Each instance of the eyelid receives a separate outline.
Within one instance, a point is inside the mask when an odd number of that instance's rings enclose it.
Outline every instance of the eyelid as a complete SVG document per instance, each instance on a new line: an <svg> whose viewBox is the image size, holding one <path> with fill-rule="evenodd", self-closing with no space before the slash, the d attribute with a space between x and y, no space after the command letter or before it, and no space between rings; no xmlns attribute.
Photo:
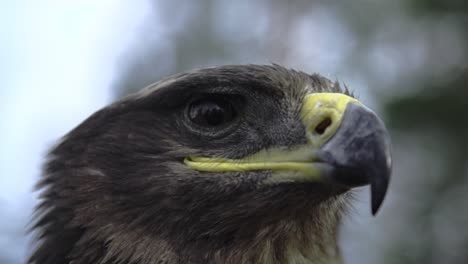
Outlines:
<svg viewBox="0 0 468 264"><path fill-rule="evenodd" d="M245 106L247 101L244 96L238 93L229 93L231 94L223 93L212 93L202 92L204 93L200 93L196 94L187 100L186 104L186 108L187 107L194 102L198 100L201 100L207 97L210 98L221 98L228 101L232 103L233 107L239 112L243 110Z"/></svg>
<svg viewBox="0 0 468 264"><path fill-rule="evenodd" d="M232 133L242 122L243 116L244 116L243 112L247 101L245 97L239 94L231 94L209 93L197 93L199 94L192 95L190 99L186 101L185 106L183 109L183 115L182 122L186 128L194 134L200 136L206 136L208 140L208 138L213 139L222 138L227 135ZM216 128L212 128L202 127L195 124L191 122L188 114L190 107L190 105L198 100L202 100L207 97L220 97L225 99L229 101L236 112L236 116L233 121L223 127Z"/></svg>

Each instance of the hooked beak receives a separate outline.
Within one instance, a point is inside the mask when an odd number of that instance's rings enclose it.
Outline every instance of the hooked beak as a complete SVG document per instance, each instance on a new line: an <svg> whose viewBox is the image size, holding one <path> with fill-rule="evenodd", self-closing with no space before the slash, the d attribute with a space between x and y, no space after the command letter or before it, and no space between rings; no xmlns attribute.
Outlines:
<svg viewBox="0 0 468 264"><path fill-rule="evenodd" d="M350 188L370 184L371 190L371 204L372 214L376 214L382 203L388 187L391 170L391 160L389 136L382 120L372 111L355 99L340 93L316 93L305 96L301 112L301 118L306 130L307 144L291 150L267 149L241 159L227 159L200 157L189 157L184 160L185 164L198 171L213 172L268 170L273 172L272 182L287 181L309 181L326 182Z"/></svg>
<svg viewBox="0 0 468 264"><path fill-rule="evenodd" d="M388 187L391 170L391 158L389 137L383 123L372 111L365 107L351 102L347 107L343 117L342 123L334 136L320 148L318 155L323 162L330 165L330 168L323 171L325 177L329 178L333 182L350 187L359 186L370 184L371 188L371 203L372 213L375 215L382 203Z"/></svg>

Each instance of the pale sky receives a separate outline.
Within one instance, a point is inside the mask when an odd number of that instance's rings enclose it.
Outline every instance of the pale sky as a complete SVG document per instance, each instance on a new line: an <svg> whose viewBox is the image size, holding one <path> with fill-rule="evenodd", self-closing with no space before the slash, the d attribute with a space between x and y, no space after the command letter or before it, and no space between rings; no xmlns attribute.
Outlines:
<svg viewBox="0 0 468 264"><path fill-rule="evenodd" d="M44 155L51 144L87 117L112 99L111 86L118 56L132 41L149 10L146 1L81 0L77 1L31 1L22 0L18 1L1 1L0 6L0 27L2 47L0 51L0 95L1 99L0 112L0 175L0 262L22 263L26 254L27 243L23 233L30 217L35 195L31 191L35 182L38 178Z"/></svg>

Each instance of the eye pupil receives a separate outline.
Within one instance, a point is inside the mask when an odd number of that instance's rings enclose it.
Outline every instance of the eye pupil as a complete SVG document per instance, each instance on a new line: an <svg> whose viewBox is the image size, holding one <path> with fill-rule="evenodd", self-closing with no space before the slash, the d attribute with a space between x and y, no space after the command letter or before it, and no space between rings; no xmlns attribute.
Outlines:
<svg viewBox="0 0 468 264"><path fill-rule="evenodd" d="M193 102L190 106L189 110L188 115L191 121L199 125L207 127L215 127L220 126L228 122L232 121L235 117L235 112L231 103L223 98L205 98Z"/></svg>

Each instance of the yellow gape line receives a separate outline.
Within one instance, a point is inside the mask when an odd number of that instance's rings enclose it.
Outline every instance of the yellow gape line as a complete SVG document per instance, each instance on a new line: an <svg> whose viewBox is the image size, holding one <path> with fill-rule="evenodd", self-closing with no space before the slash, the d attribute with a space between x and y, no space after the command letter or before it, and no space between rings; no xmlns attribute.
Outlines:
<svg viewBox="0 0 468 264"><path fill-rule="evenodd" d="M185 158L184 163L193 169L206 172L239 172L263 170L280 171L286 172L291 171L297 172L307 177L307 178L319 180L319 172L313 162L270 162L266 161L262 162L246 162L242 160L199 158L194 157L195 158Z"/></svg>
<svg viewBox="0 0 468 264"><path fill-rule="evenodd" d="M324 180L321 174L324 164L317 160L316 151L335 134L340 124L348 103L352 102L360 104L357 100L343 94L337 93L316 93L307 95L304 99L300 114L300 117L306 129L306 135L309 142L302 146L292 149L287 150L274 148L260 151L254 154L241 159L232 159L201 157L187 157L184 161L185 164L194 170L208 172L240 172L266 170L274 172L272 180L305 179L311 181L320 181ZM322 130L316 129L326 122Z"/></svg>

